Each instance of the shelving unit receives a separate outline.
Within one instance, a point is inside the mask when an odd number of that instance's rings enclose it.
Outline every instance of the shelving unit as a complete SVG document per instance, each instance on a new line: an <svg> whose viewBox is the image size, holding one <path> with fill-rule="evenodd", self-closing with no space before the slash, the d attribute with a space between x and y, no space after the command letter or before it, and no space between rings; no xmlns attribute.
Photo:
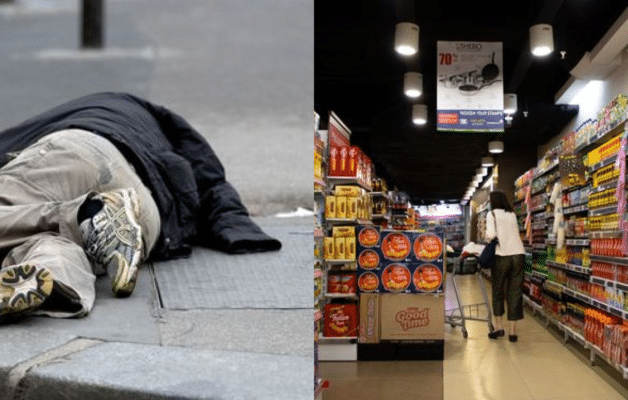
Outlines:
<svg viewBox="0 0 628 400"><path fill-rule="evenodd" d="M537 167L518 178L515 188L516 211L525 228L522 232L530 262L525 272L526 304L564 332L566 342L570 337L590 351L590 359L593 364L598 357L620 371L628 379L628 267L628 257L621 247L623 232L619 221L627 221L625 212L618 213L618 200L625 201L626 192L618 194L616 188L626 180L615 167L622 134L626 136L626 96L619 96L601 111L597 121L589 121L581 127L586 133L576 131L569 135L542 160ZM562 185L561 203L564 231L554 232L555 205L548 201L554 185L560 178ZM583 160L586 171L577 172L578 160Z"/></svg>

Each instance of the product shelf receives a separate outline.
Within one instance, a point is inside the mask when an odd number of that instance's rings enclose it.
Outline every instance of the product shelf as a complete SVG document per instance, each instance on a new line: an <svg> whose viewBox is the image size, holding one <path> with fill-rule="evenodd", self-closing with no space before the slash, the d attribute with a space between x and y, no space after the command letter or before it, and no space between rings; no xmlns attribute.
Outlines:
<svg viewBox="0 0 628 400"><path fill-rule="evenodd" d="M599 216L608 214L612 214L617 212L617 205L611 205L613 206L609 206L593 209L589 209L589 216Z"/></svg>
<svg viewBox="0 0 628 400"><path fill-rule="evenodd" d="M354 177L327 176L328 185L357 185L370 192L372 188L370 184L363 182Z"/></svg>
<svg viewBox="0 0 628 400"><path fill-rule="evenodd" d="M584 212L588 211L588 203L577 205L568 207L563 209L563 214L566 215Z"/></svg>
<svg viewBox="0 0 628 400"><path fill-rule="evenodd" d="M344 299L357 300L359 296L355 293L327 293L323 295L325 296L324 297L331 299Z"/></svg>
<svg viewBox="0 0 628 400"><path fill-rule="evenodd" d="M628 380L628 368L614 362L608 358L601 349L592 343L587 341L583 336L568 326L549 315L545 311L541 305L537 304L524 295L524 303L531 307L534 313L538 313L544 317L548 323L552 323L554 325L565 334L565 342L570 337L584 347L585 349L590 351L590 358L591 364L594 364L596 356L600 358L610 366L618 370L624 379Z"/></svg>
<svg viewBox="0 0 628 400"><path fill-rule="evenodd" d="M370 192L370 194L374 197L384 197L388 199L390 199L388 192Z"/></svg>
<svg viewBox="0 0 628 400"><path fill-rule="evenodd" d="M622 231L616 230L611 230L609 231L597 231L589 232L588 234L590 239L597 239L616 238L620 238L622 235Z"/></svg>
<svg viewBox="0 0 628 400"><path fill-rule="evenodd" d="M564 243L568 246L589 246L590 242L589 239L566 239Z"/></svg>
<svg viewBox="0 0 628 400"><path fill-rule="evenodd" d="M353 225L373 225L372 221L368 220L353 219L341 218L328 218L327 217L326 222L333 225L340 225L344 224Z"/></svg>
<svg viewBox="0 0 628 400"><path fill-rule="evenodd" d="M554 171L554 170L558 168L559 164L559 162L560 161L556 160L546 168L542 170L540 170L535 174L534 178L537 178L547 174Z"/></svg>
<svg viewBox="0 0 628 400"><path fill-rule="evenodd" d="M602 192L611 189L615 189L619 180L616 178L611 181L605 182L595 187L591 187L589 194L594 194Z"/></svg>
<svg viewBox="0 0 628 400"><path fill-rule="evenodd" d="M590 257L591 261L596 261L619 265L628 266L628 257L613 257L597 255L591 254Z"/></svg>
<svg viewBox="0 0 628 400"><path fill-rule="evenodd" d="M328 259L324 261L328 266L341 265L347 264L356 263L356 260L354 259Z"/></svg>
<svg viewBox="0 0 628 400"><path fill-rule="evenodd" d="M357 342L358 337L357 336L337 337L331 337L319 336L319 343L322 344L330 344L328 343L335 344Z"/></svg>
<svg viewBox="0 0 628 400"><path fill-rule="evenodd" d="M592 283L595 283L603 286L628 292L628 285L627 283L623 283L595 276L591 276L590 279Z"/></svg>
<svg viewBox="0 0 628 400"><path fill-rule="evenodd" d="M598 170L614 163L617 159L617 154L614 154L595 164L589 166L588 168L590 172L594 172Z"/></svg>
<svg viewBox="0 0 628 400"><path fill-rule="evenodd" d="M591 268L589 267L585 267L573 264L563 263L559 263L555 261L550 260L546 261L546 266L549 266L566 270L583 274L590 274L591 272Z"/></svg>
<svg viewBox="0 0 628 400"><path fill-rule="evenodd" d="M596 146L612 138L619 128L621 128L627 119L628 115L623 116L623 117L604 128L591 137L584 143L577 147L576 146L575 153L582 153L592 149Z"/></svg>

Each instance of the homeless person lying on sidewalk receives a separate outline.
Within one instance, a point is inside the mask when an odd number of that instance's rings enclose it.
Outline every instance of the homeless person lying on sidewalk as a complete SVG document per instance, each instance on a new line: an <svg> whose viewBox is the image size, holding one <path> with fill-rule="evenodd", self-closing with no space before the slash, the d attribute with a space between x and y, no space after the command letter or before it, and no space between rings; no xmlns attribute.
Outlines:
<svg viewBox="0 0 628 400"><path fill-rule="evenodd" d="M108 272L112 275L112 291L119 297L129 296L134 289L140 265L148 259L168 259L190 255L192 245L210 247L229 253L244 253L280 250L280 242L264 233L250 218L235 189L226 181L224 168L205 139L181 117L165 108L126 93L96 93L65 103L0 133L0 316L34 314L58 317L78 317L87 315L94 305L96 276Z"/></svg>

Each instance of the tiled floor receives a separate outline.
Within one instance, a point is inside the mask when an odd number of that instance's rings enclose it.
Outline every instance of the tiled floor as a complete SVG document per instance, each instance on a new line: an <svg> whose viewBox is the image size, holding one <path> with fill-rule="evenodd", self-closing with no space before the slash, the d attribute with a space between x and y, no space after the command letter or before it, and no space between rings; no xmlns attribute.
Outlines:
<svg viewBox="0 0 628 400"><path fill-rule="evenodd" d="M600 361L593 367L589 365L588 354L579 344L570 342L565 346L561 333L552 327L546 329L543 317L534 316L527 309L524 320L518 324L519 342L511 343L505 338L490 341L487 337L488 327L487 322L467 321L468 339L463 338L459 327L445 326L445 361L379 362L321 362L323 377L330 382L330 387L324 391L323 400L344 400L349 399L372 400L422 399L469 400L619 400L628 398L628 383L617 372ZM483 303L476 275L463 275L456 277L463 304ZM449 284L447 296L447 308L450 308L453 293Z"/></svg>

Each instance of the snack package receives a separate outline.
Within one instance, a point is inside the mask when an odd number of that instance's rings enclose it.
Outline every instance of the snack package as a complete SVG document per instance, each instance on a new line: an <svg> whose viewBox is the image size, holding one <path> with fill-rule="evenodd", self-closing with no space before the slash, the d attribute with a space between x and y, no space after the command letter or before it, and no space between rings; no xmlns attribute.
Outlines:
<svg viewBox="0 0 628 400"><path fill-rule="evenodd" d="M332 235L334 238L341 237L354 237L355 239L355 227L351 226L336 226L332 228Z"/></svg>
<svg viewBox="0 0 628 400"><path fill-rule="evenodd" d="M345 196L336 196L336 218L342 219L347 218L347 207L346 209L347 203L347 197Z"/></svg>
<svg viewBox="0 0 628 400"><path fill-rule="evenodd" d="M336 218L336 197L334 196L327 196L325 199L325 216L327 219L331 219Z"/></svg>
<svg viewBox="0 0 628 400"><path fill-rule="evenodd" d="M358 218L358 208L357 210L358 197L347 197L346 210L346 218L354 220Z"/></svg>
<svg viewBox="0 0 628 400"><path fill-rule="evenodd" d="M334 259L338 260L342 260L346 259L345 246L345 238L341 237L339 238L334 238L334 244L335 244L334 248L335 250L334 255Z"/></svg>
<svg viewBox="0 0 628 400"><path fill-rule="evenodd" d="M325 337L357 337L358 319L357 304L333 304L329 303L325 305L324 312L324 328L323 332Z"/></svg>
<svg viewBox="0 0 628 400"><path fill-rule="evenodd" d="M355 260L356 258L356 241L355 236L351 237L346 237L345 240L345 255L346 259L351 260Z"/></svg>
<svg viewBox="0 0 628 400"><path fill-rule="evenodd" d="M335 242L333 237L325 237L324 240L324 259L327 260L334 260L335 258Z"/></svg>

